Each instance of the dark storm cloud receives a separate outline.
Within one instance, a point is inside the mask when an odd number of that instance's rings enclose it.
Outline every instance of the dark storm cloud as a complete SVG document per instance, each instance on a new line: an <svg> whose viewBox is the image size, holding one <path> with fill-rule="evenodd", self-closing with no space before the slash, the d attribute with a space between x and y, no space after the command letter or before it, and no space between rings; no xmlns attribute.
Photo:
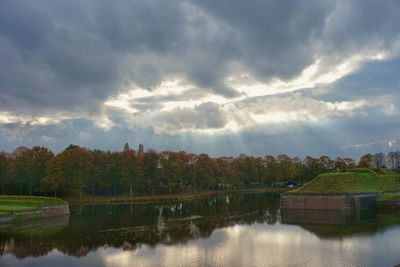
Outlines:
<svg viewBox="0 0 400 267"><path fill-rule="evenodd" d="M250 3L245 1L205 1L199 0L195 3L214 16L221 25L228 25L236 30L238 36L235 42L226 47L225 53L232 53L232 59L238 60L260 77L269 78L275 77L286 78L295 76L314 60L313 50L315 41L321 36L326 17L334 6L326 1L309 1L305 2L285 0L281 1L254 1Z"/></svg>
<svg viewBox="0 0 400 267"><path fill-rule="evenodd" d="M392 1L344 2L330 3L323 1L294 2L290 1L191 1L187 2L175 1L44 1L34 2L2 0L0 14L0 51L2 58L0 65L0 101L2 108L16 112L40 112L47 109L95 111L104 99L120 90L121 84L132 82L150 89L170 75L184 77L204 89L230 96L238 94L223 82L231 74L233 62L262 79L294 77L315 60L317 48L354 50L360 42L368 46L372 38L384 43L396 37L392 35L400 21L398 2Z"/></svg>
<svg viewBox="0 0 400 267"><path fill-rule="evenodd" d="M72 1L68 2L54 1L28 2L24 1L2 1L0 12L0 51L2 58L0 65L0 95L1 107L16 112L29 112L33 110L38 113L43 109L67 110L71 109L95 111L105 98L116 93L122 81L124 71L121 67L125 53L145 53L149 51L156 53L165 53L172 44L172 40L179 42L182 24L178 17L182 17L182 12L177 12L179 6L172 3L148 1L120 2L114 5L107 1Z"/></svg>
<svg viewBox="0 0 400 267"><path fill-rule="evenodd" d="M95 112L102 101L120 89L121 84L132 82L150 89L158 84L169 75L184 77L204 89L230 96L237 95L235 91L224 84L224 79L229 75L230 63L236 61L267 78L292 76L312 61L312 55L309 51L313 35L319 36L324 18L328 11L327 5L316 2L308 3L308 8L283 2L273 5L267 2L250 4L247 8L242 4L221 2L212 7L205 2L149 1L46 1L34 2L2 0L0 14L0 52L3 59L0 64L0 99L2 108L18 113L44 112L48 109L87 111ZM289 59L291 64L281 64ZM226 16L219 14L225 10Z"/></svg>
<svg viewBox="0 0 400 267"><path fill-rule="evenodd" d="M393 41L397 41L400 35L398 28L400 21L400 3L395 0L374 1L374 0L355 0L351 1L339 1L333 12L333 16L327 21L326 30L323 37L327 39L322 50L339 53L343 51L359 52L363 49L378 48L390 48Z"/></svg>
<svg viewBox="0 0 400 267"><path fill-rule="evenodd" d="M73 108L84 109L85 103L90 106L103 99L107 95L105 86L110 84L115 76L115 72L112 67L113 58L109 58L109 53L102 53L105 49L104 45L93 45L93 37L86 35L79 28L77 18L71 18L68 24L63 23L62 18L58 18L53 12L51 2L48 7L44 2L37 4L32 2L16 1L2 1L0 19L0 52L6 55L6 60L0 61L0 97L3 109L27 113L31 112L40 113L48 108L67 109Z"/></svg>
<svg viewBox="0 0 400 267"><path fill-rule="evenodd" d="M350 145L375 144L375 150L400 134L396 129L400 96L398 92L398 71L400 64L398 59L400 34L400 2L395 0L375 1L371 0L335 1L312 0L308 1L236 1L220 0L165 1L161 0L135 1L78 0L64 1L42 0L38 1L0 0L0 148L26 143L76 142L91 146L118 147L121 139L130 141L131 135L143 142L154 143L156 149L183 149L218 154L242 152L250 154L279 153L292 150L295 155L330 152L339 154L354 153ZM329 88L327 93L319 95L278 94L272 97L258 96L250 98L227 82L227 78L248 74L257 82L268 82L278 79L285 81L295 78L316 61L320 62L318 73L330 73L337 64L356 55L360 57L360 65L366 57L384 51L390 60L366 64L351 75L333 84L316 85ZM325 121L311 125L306 122L267 133L262 129L276 126L264 125L251 125L251 129L242 129L240 142L228 133L207 139L195 130L219 130L226 127L229 120L257 108L257 113L270 112L271 107L285 113L296 112L296 106L315 117L326 113ZM156 94L127 100L128 104L139 111L127 123L124 112L104 108L103 102L132 88L140 87L155 92L163 81L175 78L182 81L191 88L180 94ZM331 118L330 106L353 100L364 100L373 104L355 114ZM99 113L106 113L118 127L103 133L92 121ZM168 102L199 101L190 108L171 108L164 112ZM212 102L214 93L234 102L231 109ZM158 134L154 129L174 133L182 131L187 144L182 144L178 136ZM40 116L67 118L42 123ZM154 119L143 124L142 118ZM233 146L242 142L243 146Z"/></svg>

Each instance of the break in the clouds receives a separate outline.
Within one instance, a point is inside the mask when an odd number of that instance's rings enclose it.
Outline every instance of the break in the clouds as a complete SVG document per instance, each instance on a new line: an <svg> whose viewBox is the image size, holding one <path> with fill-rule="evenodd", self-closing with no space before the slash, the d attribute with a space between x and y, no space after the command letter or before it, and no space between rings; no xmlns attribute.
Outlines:
<svg viewBox="0 0 400 267"><path fill-rule="evenodd" d="M126 142L136 143L140 142L157 149L183 149L195 152L208 152L217 155L243 153L262 155L269 153L286 153L294 155L320 154L357 156L363 153L397 148L399 139L400 65L400 4L397 0L281 1L173 1L152 0L146 1L63 1L40 0L36 1L0 0L0 149L8 150L18 145L44 144L58 150L73 142L92 147L116 149Z"/></svg>

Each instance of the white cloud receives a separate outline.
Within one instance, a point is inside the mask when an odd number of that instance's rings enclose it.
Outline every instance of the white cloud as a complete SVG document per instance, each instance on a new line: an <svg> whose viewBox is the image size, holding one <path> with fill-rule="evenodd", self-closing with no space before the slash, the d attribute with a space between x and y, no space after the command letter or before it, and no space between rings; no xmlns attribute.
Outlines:
<svg viewBox="0 0 400 267"><path fill-rule="evenodd" d="M57 113L50 116L50 115L37 116L31 115L32 116L26 115L22 115L16 114L9 112L4 111L0 111L0 124L10 124L14 123L19 124L40 125L44 125L55 124L59 123L61 121L70 119L72 117L66 116L63 114L57 114Z"/></svg>
<svg viewBox="0 0 400 267"><path fill-rule="evenodd" d="M385 105L382 108L383 112L388 115L395 115L397 113L398 109L393 103L389 103Z"/></svg>
<svg viewBox="0 0 400 267"><path fill-rule="evenodd" d="M133 117L127 114L124 117L127 123L131 123L152 126L157 133L175 134L186 132L200 132L213 133L235 131L248 129L263 125L274 125L290 127L297 123L307 123L305 124L318 123L326 119L345 116L351 116L372 104L365 100L360 100L336 102L332 102L319 100L296 93L290 94L249 98L245 98L241 100L236 100L222 104L211 102L207 102L191 107L178 107L173 109L157 110L143 114L139 117Z"/></svg>

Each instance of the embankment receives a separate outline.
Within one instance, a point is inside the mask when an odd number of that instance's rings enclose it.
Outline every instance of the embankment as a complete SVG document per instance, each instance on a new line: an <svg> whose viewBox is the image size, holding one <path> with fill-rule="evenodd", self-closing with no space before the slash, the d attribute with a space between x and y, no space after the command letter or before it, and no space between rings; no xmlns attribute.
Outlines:
<svg viewBox="0 0 400 267"><path fill-rule="evenodd" d="M353 169L344 171L322 174L318 176L308 183L301 187L281 194L281 209L301 209L324 210L351 210L368 209L375 206L377 197L389 192L396 192L400 191L400 178L398 173L388 174L381 174L369 169Z"/></svg>
<svg viewBox="0 0 400 267"><path fill-rule="evenodd" d="M26 220L39 219L58 216L64 216L69 214L69 207L68 203L60 199L56 198L42 197L20 196L0 196L0 223L4 223L17 222Z"/></svg>
<svg viewBox="0 0 400 267"><path fill-rule="evenodd" d="M66 199L69 203L73 205L90 204L94 204L137 203L162 202L188 201L216 196L219 194L231 194L254 193L266 193L279 195L279 194L288 190L287 188L283 187L270 187L268 188L249 188L235 189L216 191L192 192L177 194L146 195L142 196L132 196L134 197L126 196L109 197L103 196L85 196L81 198L77 197L71 197Z"/></svg>

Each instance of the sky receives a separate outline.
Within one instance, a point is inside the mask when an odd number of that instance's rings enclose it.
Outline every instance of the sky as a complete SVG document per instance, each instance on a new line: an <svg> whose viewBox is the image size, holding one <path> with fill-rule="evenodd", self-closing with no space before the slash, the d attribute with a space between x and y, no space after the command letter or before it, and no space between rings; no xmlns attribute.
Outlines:
<svg viewBox="0 0 400 267"><path fill-rule="evenodd" d="M285 154L292 156L348 156L357 158L366 153L400 150L400 2L396 0L340 0L336 1L314 0L300 1L178 0L118 0L58 0L0 0L0 150L11 151L19 146L44 145L58 153L70 144L106 150L120 150L127 141L134 149L141 143L158 151L168 150L210 154L214 156L236 156L241 153L257 156Z"/></svg>

